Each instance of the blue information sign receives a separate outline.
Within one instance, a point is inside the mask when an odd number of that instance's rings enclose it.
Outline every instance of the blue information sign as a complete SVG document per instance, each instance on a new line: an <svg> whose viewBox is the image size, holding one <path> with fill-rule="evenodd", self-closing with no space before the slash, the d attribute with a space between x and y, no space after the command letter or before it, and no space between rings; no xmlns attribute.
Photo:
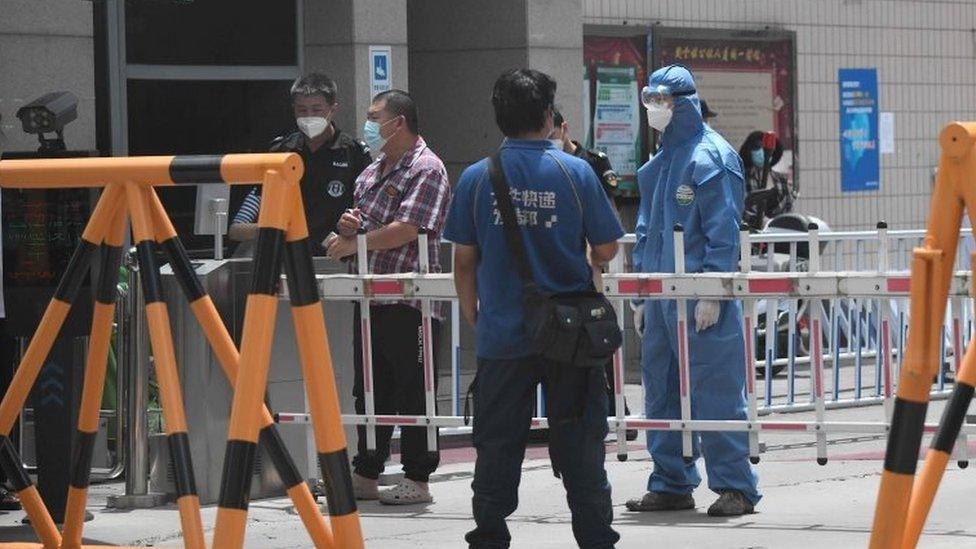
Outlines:
<svg viewBox="0 0 976 549"><path fill-rule="evenodd" d="M841 164L841 192L870 191L879 189L880 171L878 128L877 69L840 69L838 73L840 101L840 142Z"/></svg>

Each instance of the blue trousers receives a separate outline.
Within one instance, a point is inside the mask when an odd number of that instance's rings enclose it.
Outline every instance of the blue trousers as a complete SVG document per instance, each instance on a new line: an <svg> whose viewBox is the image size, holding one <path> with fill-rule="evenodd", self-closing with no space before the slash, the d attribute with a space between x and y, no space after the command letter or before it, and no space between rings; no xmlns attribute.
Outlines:
<svg viewBox="0 0 976 549"><path fill-rule="evenodd" d="M741 309L738 302L723 301L718 324L696 333L694 323L694 301L688 301L688 342L690 362L690 391L692 419L707 420L746 420L745 375ZM703 454L710 489L716 492L731 490L741 491L754 505L761 497L757 489L758 478L748 460L748 435L744 432L693 432L693 459L686 462L682 455L682 436L681 432L647 431L647 445L655 467L648 481L648 491L690 494L702 481L696 466L697 458ZM676 301L648 300L645 307L645 326L642 344L642 374L645 391L645 414L647 418L666 419L680 419L680 393L677 346Z"/></svg>
<svg viewBox="0 0 976 549"><path fill-rule="evenodd" d="M504 520L518 507L518 488L533 409L537 383L543 383L547 397L546 405L549 422L549 452L553 468L561 475L572 517L572 530L580 548L612 548L620 536L611 527L612 517L611 490L604 467L608 406L603 368L576 369L548 364L537 357L509 360L479 360L474 389L474 412L473 441L477 452L472 503L476 528L464 536L471 548L508 548L512 539Z"/></svg>

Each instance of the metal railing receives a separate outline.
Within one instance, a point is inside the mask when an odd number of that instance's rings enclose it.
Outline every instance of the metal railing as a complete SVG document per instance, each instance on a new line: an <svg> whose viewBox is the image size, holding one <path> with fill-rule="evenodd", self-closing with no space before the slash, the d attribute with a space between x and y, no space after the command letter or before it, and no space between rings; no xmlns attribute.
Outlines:
<svg viewBox="0 0 976 549"><path fill-rule="evenodd" d="M910 250L909 241L924 234L920 231L900 231L892 235L881 225L877 231L819 234L818 229L804 233L741 235L742 273L676 274L661 273L631 274L624 272L625 259L618 259L604 277L604 291L617 306L622 327L627 302L634 299L737 299L743 302L747 366L748 421L703 421L692 419L688 394L682 417L674 420L623 416L623 348L613 360L618 416L607 418L623 450L625 428L680 430L688 441L693 430L748 430L754 459L758 457L758 433L794 433L808 430L816 436L818 461L826 461L826 432L885 433L888 429L886 413L875 422L828 422L824 415L828 409L883 404L887 410L894 396L907 324L908 271L890 268L900 263L891 250ZM320 275L320 296L330 300L359 300L364 306L375 301L406 299L453 302L454 319L458 318L453 282L449 274L359 275ZM452 382L450 386L451 415L439 415L431 404L432 387L427 387L428 410L423 416L344 415L345 424L366 425L368 433L377 425L465 427L465 419L458 414L462 394L457 320L453 324ZM957 360L970 336L963 326L971 326L970 273L966 271L955 274L951 293L954 306L947 321L943 358L950 362ZM822 269L824 250L836 250L838 242L872 242L876 255L873 266L835 271ZM815 411L814 421L770 421L759 417L800 411ZM943 371L935 381L931 398L946 398L951 382ZM762 317L787 319L783 330L765 330L761 325ZM302 413L282 413L277 414L281 423L304 423L308 417ZM534 429L547 426L542 413L532 420ZM776 243L787 245L786 259L777 257ZM363 366L367 379L372 373L367 349ZM786 352L778 348L777 336L786 338ZM754 264L764 265L770 272L755 272ZM765 243L765 250L754 256L750 253ZM776 366L784 366L785 375L775 375ZM367 393L367 411L373 395ZM806 244L805 257L799 248Z"/></svg>
<svg viewBox="0 0 976 549"><path fill-rule="evenodd" d="M747 350L749 419L745 421L702 421L689 418L663 419L623 416L623 389L626 344L613 359L618 414L607 419L612 430L616 432L620 455L625 454L624 429L633 428L655 430L738 430L750 432L751 454L758 459L758 435L809 432L816 438L819 461L826 460L826 433L883 434L888 431L887 412L874 422L828 422L825 411L855 406L891 406L908 326L909 254L925 235L923 230L888 231L882 224L876 231L741 233L742 272L714 274L627 274L633 234L620 239L624 246L604 277L604 289L616 306L622 328L631 299L740 299L743 303ZM322 299L358 301L366 312L370 303L383 300L416 299L451 302L450 384L443 383L439 394L426 384L426 414L411 416L343 414L344 425L365 425L369 434L378 425L443 427L442 433L471 431L462 413L465 392L464 371L474 369L462 363L460 314L451 274L423 274L373 275L362 271L357 275L318 275ZM943 359L947 365L957 365L972 335L973 313L969 265L963 259L973 247L971 231L965 229L960 237L958 266L950 292L951 306L944 329ZM127 417L143 428L127 429L128 457L127 494L146 495L148 437L145 426L146 372L129 380ZM947 398L952 384L944 369L933 385L932 399ZM774 414L815 411L814 421L787 421L762 419ZM282 424L306 424L309 416L300 412L279 412L276 419ZM767 330L761 321L766 317L783 319L783 330ZM131 370L148 353L143 340L140 352L129 352ZM540 398L538 414L532 421L532 428L547 427ZM448 397L449 414L439 415L437 397ZM369 350L364 353L364 377L372 379ZM433 354L424 352L425 369L431 377ZM373 393L366 391L367 411L372 410ZM368 330L368 312L357 329ZM966 426L962 436L976 433L976 426ZM426 236L420 235L419 248L424 255ZM426 306L422 317L429 323L430 307ZM139 306L129 309L134 317L142 313ZM965 443L956 446L964 460ZM282 283L282 299L287 298L287 285ZM633 330L625 330L625 338L635 337ZM375 433L367 441L375 445Z"/></svg>

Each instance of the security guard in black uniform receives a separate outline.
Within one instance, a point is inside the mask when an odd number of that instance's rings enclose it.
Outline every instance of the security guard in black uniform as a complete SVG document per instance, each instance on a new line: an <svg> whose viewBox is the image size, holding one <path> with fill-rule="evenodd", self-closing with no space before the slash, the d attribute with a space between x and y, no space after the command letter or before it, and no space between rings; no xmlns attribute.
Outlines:
<svg viewBox="0 0 976 549"><path fill-rule="evenodd" d="M302 198L309 230L310 242L314 243L313 255L325 255L322 243L333 229L343 212L352 207L354 186L357 177L372 161L368 148L365 143L340 130L331 122L338 106L336 84L332 79L322 74L312 73L296 80L291 89L292 104L299 131L275 138L270 148L271 152L295 152L301 155L305 169L301 182ZM248 193L233 220L228 234L231 239L239 241L253 240L257 234L257 220L260 203L260 187L256 187Z"/></svg>
<svg viewBox="0 0 976 549"><path fill-rule="evenodd" d="M581 158L587 162L595 172L612 204L616 205L615 198L617 194L618 176L612 167L606 154L600 151L588 150L578 142L571 139L569 133L569 125L558 110L553 110L554 131L549 138L557 148L561 149L567 153Z"/></svg>

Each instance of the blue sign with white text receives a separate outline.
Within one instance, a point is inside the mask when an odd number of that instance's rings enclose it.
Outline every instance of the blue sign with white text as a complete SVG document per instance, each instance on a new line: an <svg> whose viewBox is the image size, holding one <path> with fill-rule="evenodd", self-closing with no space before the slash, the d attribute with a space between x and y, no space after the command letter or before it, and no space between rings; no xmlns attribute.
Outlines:
<svg viewBox="0 0 976 549"><path fill-rule="evenodd" d="M880 166L878 128L878 93L876 69L840 69L838 74L840 107L841 190L847 192L879 190Z"/></svg>

